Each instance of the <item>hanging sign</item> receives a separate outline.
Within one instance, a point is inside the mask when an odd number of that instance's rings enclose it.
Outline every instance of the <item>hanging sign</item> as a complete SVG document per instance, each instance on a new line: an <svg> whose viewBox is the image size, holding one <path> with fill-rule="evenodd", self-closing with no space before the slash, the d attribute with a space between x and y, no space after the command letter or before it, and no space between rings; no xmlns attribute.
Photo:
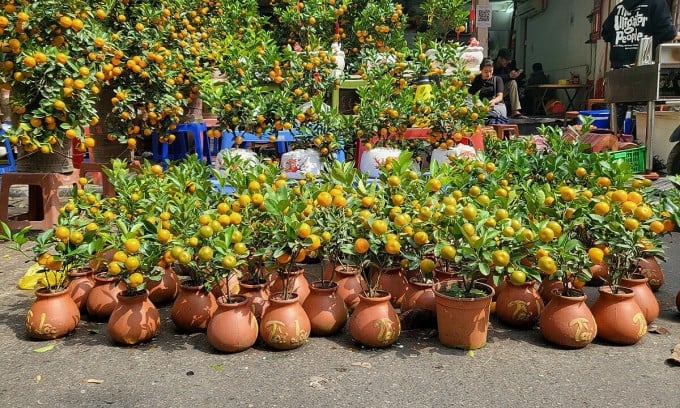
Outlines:
<svg viewBox="0 0 680 408"><path fill-rule="evenodd" d="M492 23L492 8L490 4L480 4L476 6L476 14L475 12L476 20L476 26L479 28L490 28Z"/></svg>

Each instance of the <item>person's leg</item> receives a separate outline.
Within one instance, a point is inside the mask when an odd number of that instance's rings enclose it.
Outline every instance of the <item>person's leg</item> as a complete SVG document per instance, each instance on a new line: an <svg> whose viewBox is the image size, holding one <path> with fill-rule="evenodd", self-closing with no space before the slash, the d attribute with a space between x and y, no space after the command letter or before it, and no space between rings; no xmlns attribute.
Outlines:
<svg viewBox="0 0 680 408"><path fill-rule="evenodd" d="M518 89L517 82L514 80L510 80L504 84L505 89L505 93L507 94L510 104L511 112L513 116L521 114L521 106Z"/></svg>

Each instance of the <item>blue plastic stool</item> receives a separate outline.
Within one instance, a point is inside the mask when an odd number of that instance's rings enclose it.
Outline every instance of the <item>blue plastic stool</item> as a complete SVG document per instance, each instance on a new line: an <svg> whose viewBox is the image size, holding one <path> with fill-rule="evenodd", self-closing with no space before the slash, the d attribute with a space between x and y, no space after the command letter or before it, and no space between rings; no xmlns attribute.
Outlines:
<svg viewBox="0 0 680 408"><path fill-rule="evenodd" d="M7 163L0 163L0 174L8 172L15 172L16 170L15 158L13 152L12 146L7 138L3 138L4 146L6 150ZM0 129L0 137L4 136L5 130L5 124Z"/></svg>
<svg viewBox="0 0 680 408"><path fill-rule="evenodd" d="M290 150L290 144L295 141L294 133L290 131L280 131L276 140L277 150L280 155ZM236 133L243 138L243 143L245 148L249 147L251 143L265 143L269 142L269 135L265 134L259 137L254 134L242 131ZM221 148L224 149L234 147L234 134L230 131L223 131L221 139Z"/></svg>
<svg viewBox="0 0 680 408"><path fill-rule="evenodd" d="M155 132L152 135L152 150L154 162L163 162L167 159L174 160L179 160L184 158L188 153L188 144L189 132L194 136L194 146L197 156L201 159L205 157L207 164L211 164L210 142L207 133L207 127L205 122L196 122L192 123L184 123L178 124L174 132L177 136L173 144L159 143L158 136Z"/></svg>

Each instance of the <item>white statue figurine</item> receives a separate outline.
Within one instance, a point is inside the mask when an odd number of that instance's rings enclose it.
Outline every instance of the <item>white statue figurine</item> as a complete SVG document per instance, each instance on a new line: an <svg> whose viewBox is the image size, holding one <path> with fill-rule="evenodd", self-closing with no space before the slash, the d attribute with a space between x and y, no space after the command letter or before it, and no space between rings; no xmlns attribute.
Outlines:
<svg viewBox="0 0 680 408"><path fill-rule="evenodd" d="M332 42L331 48L332 54L335 58L336 69L334 71L334 75L337 77L341 77L345 67L345 54L341 47L341 44L338 42Z"/></svg>

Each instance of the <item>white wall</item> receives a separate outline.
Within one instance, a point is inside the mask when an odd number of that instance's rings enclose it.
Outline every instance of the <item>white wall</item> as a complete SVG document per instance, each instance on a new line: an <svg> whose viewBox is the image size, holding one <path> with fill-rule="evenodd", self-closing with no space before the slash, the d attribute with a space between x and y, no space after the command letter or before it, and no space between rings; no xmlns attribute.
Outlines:
<svg viewBox="0 0 680 408"><path fill-rule="evenodd" d="M552 82L556 82L560 79L570 79L570 72L578 73L582 82L593 78L592 72L595 64L596 44L586 44L591 30L591 24L587 17L591 12L593 5L593 0L546 0L547 6L543 12L530 17L517 19L517 46L516 57L519 65L524 67L528 73L531 69L531 65L535 62L542 62L545 71L549 76Z"/></svg>

